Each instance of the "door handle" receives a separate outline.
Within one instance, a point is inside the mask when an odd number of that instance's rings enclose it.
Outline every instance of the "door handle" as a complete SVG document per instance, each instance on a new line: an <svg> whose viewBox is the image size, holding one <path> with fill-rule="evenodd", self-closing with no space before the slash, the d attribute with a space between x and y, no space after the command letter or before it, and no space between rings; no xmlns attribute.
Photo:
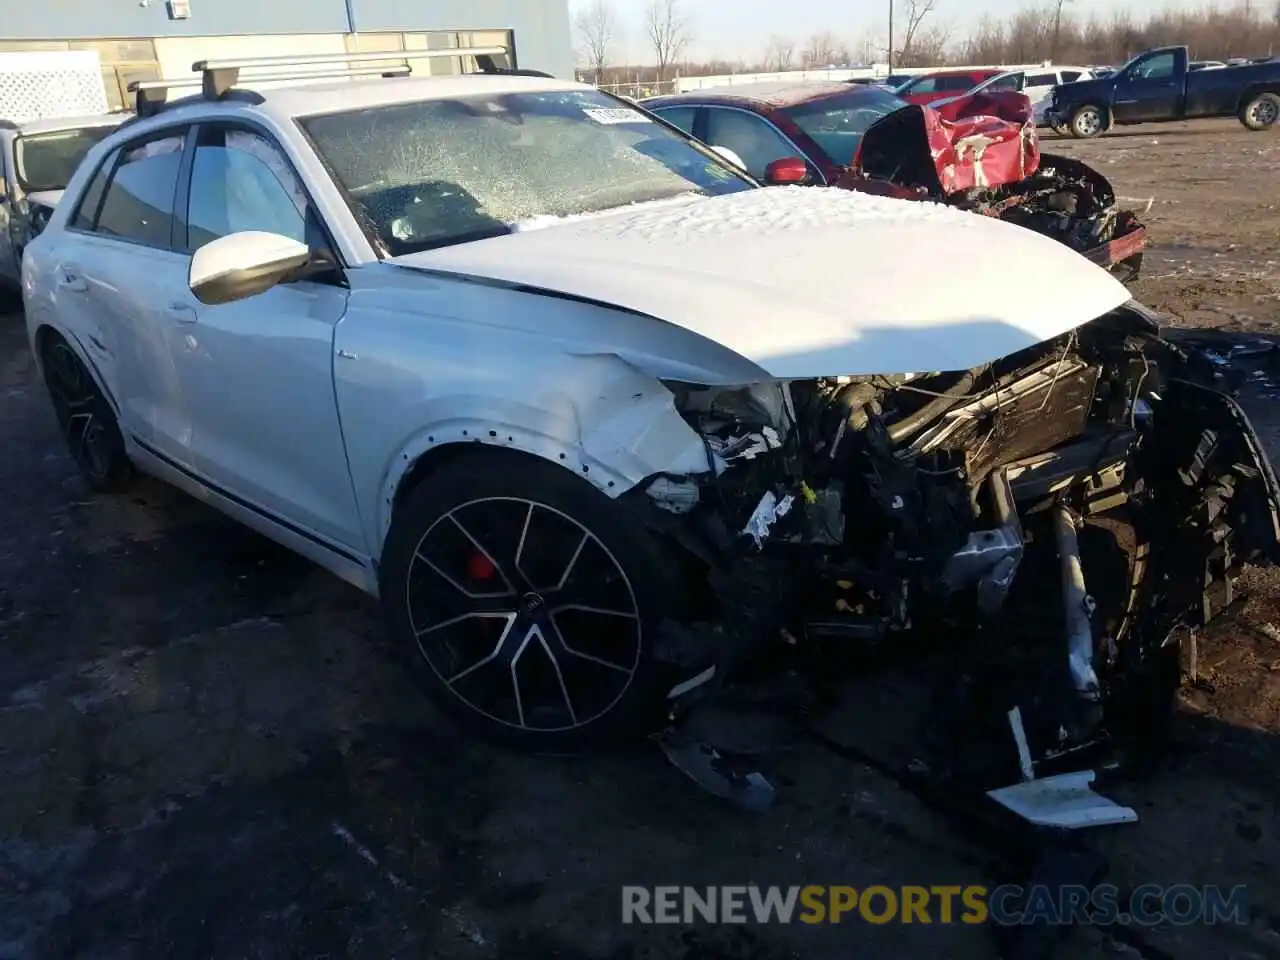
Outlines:
<svg viewBox="0 0 1280 960"><path fill-rule="evenodd" d="M56 284L59 290L76 293L87 292L87 284L83 277L72 269L63 266L59 272L59 276Z"/></svg>
<svg viewBox="0 0 1280 960"><path fill-rule="evenodd" d="M197 320L197 315L195 310L191 305L176 302L169 305L166 312L171 317L179 324L194 324Z"/></svg>

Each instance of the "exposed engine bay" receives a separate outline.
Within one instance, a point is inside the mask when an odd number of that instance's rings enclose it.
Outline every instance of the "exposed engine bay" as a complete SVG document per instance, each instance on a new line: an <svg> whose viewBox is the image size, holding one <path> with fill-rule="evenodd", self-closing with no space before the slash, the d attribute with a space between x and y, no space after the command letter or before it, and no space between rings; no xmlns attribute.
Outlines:
<svg viewBox="0 0 1280 960"><path fill-rule="evenodd" d="M709 568L706 622L674 628L662 657L724 677L784 646L824 666L850 652L879 650L910 658L920 641L963 650L969 674L999 679L998 716L1016 707L1024 723L1023 765L1046 771L1093 747L1126 749L1148 737L1171 708L1179 677L1179 637L1204 625L1233 601L1232 582L1244 563L1280 561L1280 490L1257 438L1234 400L1198 379L1196 360L1161 336L1153 318L1134 303L1050 341L969 371L796 381L725 390L669 383L684 419L705 439L709 470L698 477L654 477L646 492L663 525ZM971 773L990 787L1017 777L1012 751L995 766Z"/></svg>
<svg viewBox="0 0 1280 960"><path fill-rule="evenodd" d="M996 92L959 97L928 108L915 106L896 111L871 126L863 138L856 161L839 186L903 198L937 200L972 212L993 216L1050 236L1130 281L1140 273L1146 230L1132 211L1117 209L1114 189L1102 174L1076 159L1041 153L1029 99L1018 93Z"/></svg>

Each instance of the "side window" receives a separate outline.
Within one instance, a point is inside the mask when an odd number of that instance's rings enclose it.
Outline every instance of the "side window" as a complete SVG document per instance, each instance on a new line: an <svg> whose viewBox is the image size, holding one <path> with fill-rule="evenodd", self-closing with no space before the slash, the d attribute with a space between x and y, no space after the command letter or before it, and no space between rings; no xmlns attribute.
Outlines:
<svg viewBox="0 0 1280 960"><path fill-rule="evenodd" d="M1064 70L1060 72L1061 83L1070 83L1078 81L1081 76L1081 72L1073 70Z"/></svg>
<svg viewBox="0 0 1280 960"><path fill-rule="evenodd" d="M1040 87L1053 86L1057 84L1057 74L1049 73L1036 74L1028 75L1026 81L1027 86L1032 87Z"/></svg>
<svg viewBox="0 0 1280 960"><path fill-rule="evenodd" d="M1007 91L1019 91L1022 86L1023 74L1011 74L1011 75L1000 78L990 83L986 89L990 90Z"/></svg>
<svg viewBox="0 0 1280 960"><path fill-rule="evenodd" d="M258 134L219 127L206 127L201 130L194 156L187 212L187 251L192 252L218 238L242 231L262 231L279 234L306 243L306 196L290 164L270 142Z"/></svg>
<svg viewBox="0 0 1280 960"><path fill-rule="evenodd" d="M905 92L923 94L938 92L937 78L927 78L911 85Z"/></svg>
<svg viewBox="0 0 1280 960"><path fill-rule="evenodd" d="M1137 64L1131 72L1130 79L1166 79L1173 76L1175 67L1175 55L1172 51L1156 54Z"/></svg>
<svg viewBox="0 0 1280 960"><path fill-rule="evenodd" d="M762 118L738 110L707 108L708 124L707 141L710 145L726 147L738 155L744 162L749 173L756 178L762 177L768 164L784 157L799 155L796 147Z"/></svg>
<svg viewBox="0 0 1280 960"><path fill-rule="evenodd" d="M692 106L681 106L677 107L670 107L653 111L664 120L688 134L692 134L697 108Z"/></svg>
<svg viewBox="0 0 1280 960"><path fill-rule="evenodd" d="M96 223L96 233L123 239L148 246L166 249L170 248L174 201L185 136L180 134L161 137L142 144L126 147L105 194Z"/></svg>
<svg viewBox="0 0 1280 960"><path fill-rule="evenodd" d="M953 91L962 92L971 89L976 83L972 78L966 75L941 77L936 88L938 92L949 92Z"/></svg>
<svg viewBox="0 0 1280 960"><path fill-rule="evenodd" d="M70 226L75 229L86 231L93 231L95 225L108 178L115 163L118 151L112 151L102 163L85 190L74 215L70 221Z"/></svg>

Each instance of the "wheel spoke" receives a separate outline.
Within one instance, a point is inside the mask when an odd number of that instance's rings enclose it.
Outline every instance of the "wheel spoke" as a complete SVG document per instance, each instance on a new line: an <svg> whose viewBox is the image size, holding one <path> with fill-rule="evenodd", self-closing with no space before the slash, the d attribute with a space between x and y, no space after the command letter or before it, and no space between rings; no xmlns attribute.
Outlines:
<svg viewBox="0 0 1280 960"><path fill-rule="evenodd" d="M524 710L524 704L517 670L519 662L529 644L532 640L538 627L534 626L527 630L521 639L518 646L510 656L508 665L519 725L521 727L527 727Z"/></svg>
<svg viewBox="0 0 1280 960"><path fill-rule="evenodd" d="M473 591L464 586L420 550L414 554L414 558L430 568L433 572L466 598L471 601L479 601L513 597L517 594L508 583L506 589L499 591L487 591L481 592Z"/></svg>
<svg viewBox="0 0 1280 960"><path fill-rule="evenodd" d="M555 633L557 641L561 649L567 654L612 670L623 673L631 674L631 668L581 651L571 646L564 638L564 634L555 618L554 612L548 616Z"/></svg>
<svg viewBox="0 0 1280 960"><path fill-rule="evenodd" d="M507 577L507 568L494 557L492 552L482 544L466 528L454 513L449 513L449 519L462 535L467 539L480 555L493 564L494 571L498 573L507 589L507 594L514 594L518 591L512 584L511 577Z"/></svg>
<svg viewBox="0 0 1280 960"><path fill-rule="evenodd" d="M494 615L486 614L466 615L440 625L432 630L451 625L475 617L488 617L495 618L500 617L506 620L501 633L492 651L486 656L460 672L445 680L446 685L451 687L464 678L498 659L517 619L517 615L512 613L504 615ZM418 635L421 636L432 631L428 630Z"/></svg>
<svg viewBox="0 0 1280 960"><path fill-rule="evenodd" d="M575 726L578 722L575 709L558 659L552 650L541 628L535 628L537 632L537 638L550 662L555 673L558 684L571 720Z"/></svg>
<svg viewBox="0 0 1280 960"><path fill-rule="evenodd" d="M564 589L584 549L587 545L590 539L590 534L584 532L579 544L570 558L562 575L554 587L550 588L549 592L558 592Z"/></svg>
<svg viewBox="0 0 1280 960"><path fill-rule="evenodd" d="M551 616L566 612L574 611L598 615L623 618L632 620L639 619L635 611L627 611L597 607L581 604L565 604L556 607L549 611Z"/></svg>
<svg viewBox="0 0 1280 960"><path fill-rule="evenodd" d="M530 525L533 515L534 507L533 503L529 503L522 526L520 537L514 554L513 565L517 574L524 583L530 582L521 565Z"/></svg>

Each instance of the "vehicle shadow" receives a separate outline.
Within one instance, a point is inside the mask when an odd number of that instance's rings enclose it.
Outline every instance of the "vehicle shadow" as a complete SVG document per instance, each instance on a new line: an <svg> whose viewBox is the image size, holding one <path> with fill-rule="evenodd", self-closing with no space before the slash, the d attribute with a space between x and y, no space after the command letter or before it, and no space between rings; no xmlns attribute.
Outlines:
<svg viewBox="0 0 1280 960"><path fill-rule="evenodd" d="M1045 142L1076 142L1085 143L1116 139L1143 138L1170 138L1174 139L1208 137L1221 137L1223 133L1233 128L1245 132L1243 127L1234 122L1229 126L1189 126L1166 124L1151 124L1128 126L1110 130L1091 140L1079 140L1069 135L1058 134L1051 131L1045 131L1040 134L1040 139Z"/></svg>

